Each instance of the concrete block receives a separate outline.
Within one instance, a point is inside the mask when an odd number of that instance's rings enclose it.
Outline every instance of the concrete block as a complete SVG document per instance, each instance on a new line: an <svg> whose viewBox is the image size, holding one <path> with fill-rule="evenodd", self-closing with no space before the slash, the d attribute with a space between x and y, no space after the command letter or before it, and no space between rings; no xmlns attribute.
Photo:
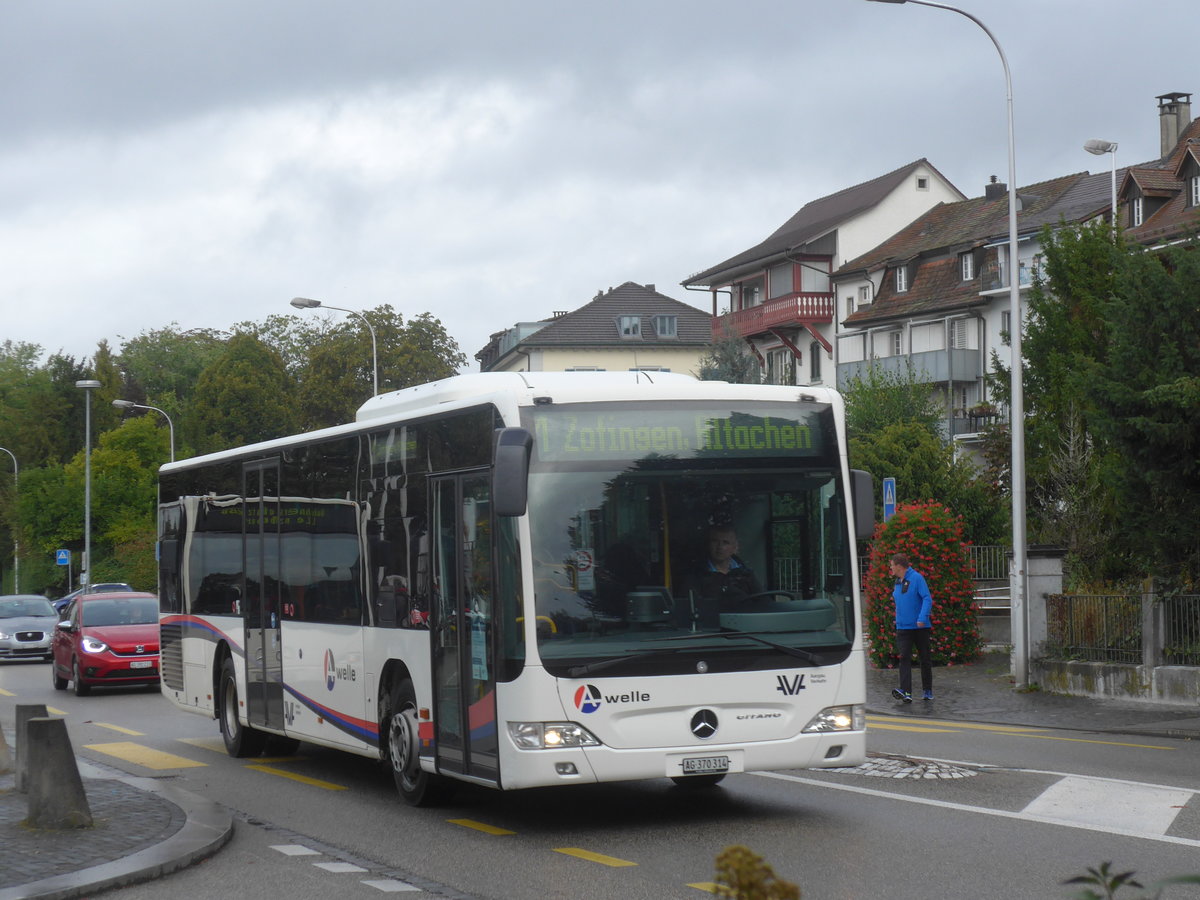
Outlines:
<svg viewBox="0 0 1200 900"><path fill-rule="evenodd" d="M27 746L26 723L33 718L44 718L49 715L45 704L17 704L15 709L16 713L16 759L15 782L16 789L21 792L26 792L26 788L29 754Z"/></svg>
<svg viewBox="0 0 1200 900"><path fill-rule="evenodd" d="M93 827L93 820L64 720L53 718L33 718L26 722L28 759L28 815L24 823L29 827L53 830Z"/></svg>

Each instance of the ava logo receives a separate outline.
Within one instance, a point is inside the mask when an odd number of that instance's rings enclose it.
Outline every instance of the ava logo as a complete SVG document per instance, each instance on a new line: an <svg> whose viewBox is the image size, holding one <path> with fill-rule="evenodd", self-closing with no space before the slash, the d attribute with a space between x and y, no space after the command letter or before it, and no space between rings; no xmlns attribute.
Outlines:
<svg viewBox="0 0 1200 900"><path fill-rule="evenodd" d="M777 675L777 685L775 689L785 695L792 696L799 694L800 691L806 689L804 674L798 674L789 679L787 675Z"/></svg>
<svg viewBox="0 0 1200 900"><path fill-rule="evenodd" d="M602 706L602 698L599 690L594 685L582 685L575 691L574 702L577 709L584 713L594 713Z"/></svg>
<svg viewBox="0 0 1200 900"><path fill-rule="evenodd" d="M324 659L324 678L327 690L333 691L335 686L336 674L335 660L331 650L327 649Z"/></svg>

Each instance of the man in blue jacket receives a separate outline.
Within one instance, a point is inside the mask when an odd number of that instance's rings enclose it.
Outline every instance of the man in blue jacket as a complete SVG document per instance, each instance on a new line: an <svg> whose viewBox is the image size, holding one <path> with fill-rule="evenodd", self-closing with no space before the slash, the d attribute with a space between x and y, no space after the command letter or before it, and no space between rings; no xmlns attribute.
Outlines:
<svg viewBox="0 0 1200 900"><path fill-rule="evenodd" d="M932 599L925 578L913 568L906 554L898 553L892 556L890 568L896 580L893 592L896 614L896 650L899 657L900 686L892 691L893 697L906 703L912 702L912 651L915 644L918 653L924 700L932 701L931 621Z"/></svg>

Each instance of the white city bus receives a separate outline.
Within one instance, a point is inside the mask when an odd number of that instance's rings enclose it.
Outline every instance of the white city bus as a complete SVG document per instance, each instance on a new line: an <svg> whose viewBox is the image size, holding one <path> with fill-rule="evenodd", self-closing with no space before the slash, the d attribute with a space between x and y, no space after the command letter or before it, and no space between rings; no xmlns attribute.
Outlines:
<svg viewBox="0 0 1200 900"><path fill-rule="evenodd" d="M167 464L159 477L159 542L163 693L178 707L217 718L229 754L241 757L305 741L387 761L403 798L413 804L435 803L460 780L502 789L669 777L686 786L713 785L728 772L855 765L865 758L865 677L855 539L872 525L870 478L848 469L841 397L825 389L712 383L673 373L624 373L507 373L464 375L375 397L361 407L354 423ZM736 528L741 563L753 572L763 592L722 604L697 588L713 524Z"/></svg>

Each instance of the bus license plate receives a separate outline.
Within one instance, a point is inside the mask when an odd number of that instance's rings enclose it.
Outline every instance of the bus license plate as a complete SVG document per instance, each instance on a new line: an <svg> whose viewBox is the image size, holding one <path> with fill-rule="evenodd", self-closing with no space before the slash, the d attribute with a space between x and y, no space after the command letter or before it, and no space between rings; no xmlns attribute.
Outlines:
<svg viewBox="0 0 1200 900"><path fill-rule="evenodd" d="M130 662L130 668L136 669L145 668L151 668L154 664L153 660L135 660Z"/></svg>
<svg viewBox="0 0 1200 900"><path fill-rule="evenodd" d="M699 774L722 773L727 772L730 767L730 760L728 756L713 756L709 757L684 758L682 762L682 774Z"/></svg>

